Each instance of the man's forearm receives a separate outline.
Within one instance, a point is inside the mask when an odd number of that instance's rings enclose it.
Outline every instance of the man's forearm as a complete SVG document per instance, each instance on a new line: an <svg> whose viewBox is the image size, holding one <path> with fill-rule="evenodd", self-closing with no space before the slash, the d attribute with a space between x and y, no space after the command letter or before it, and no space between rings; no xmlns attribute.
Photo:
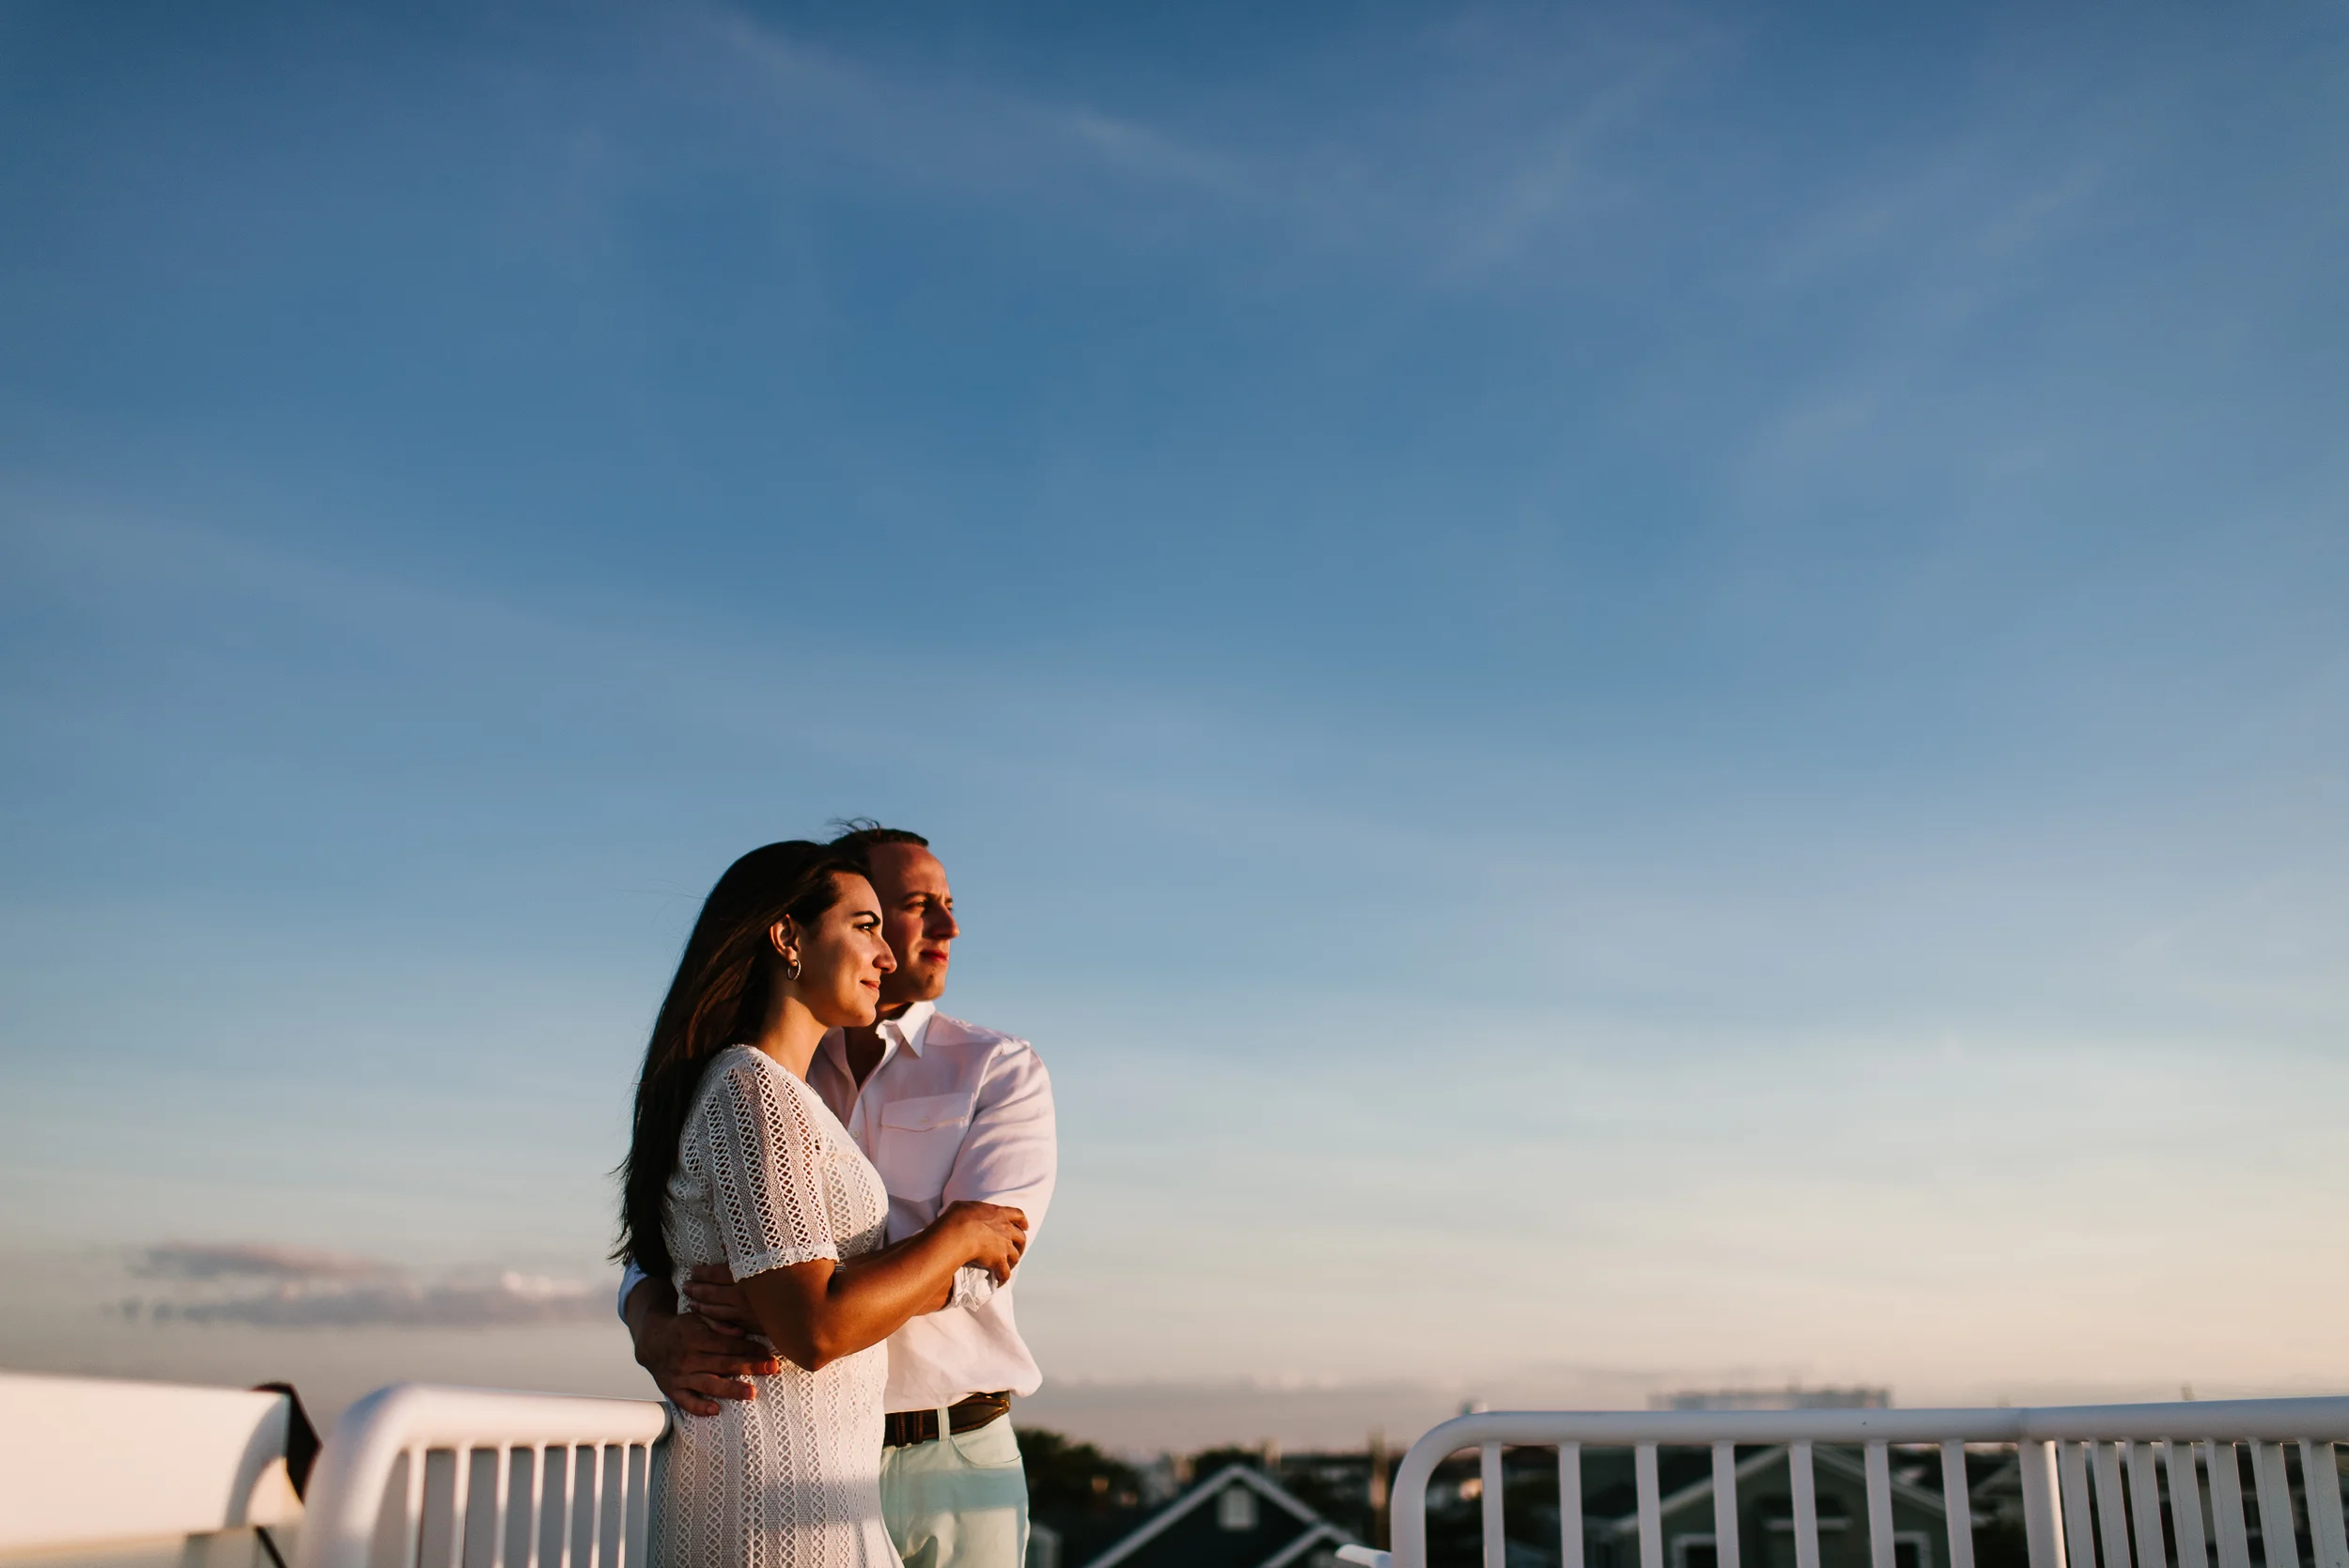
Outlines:
<svg viewBox="0 0 2349 1568"><path fill-rule="evenodd" d="M677 1310L677 1299L674 1285L665 1278L647 1276L631 1292L623 1305L623 1313L632 1343L642 1359L644 1327L647 1320L656 1315L675 1317Z"/></svg>

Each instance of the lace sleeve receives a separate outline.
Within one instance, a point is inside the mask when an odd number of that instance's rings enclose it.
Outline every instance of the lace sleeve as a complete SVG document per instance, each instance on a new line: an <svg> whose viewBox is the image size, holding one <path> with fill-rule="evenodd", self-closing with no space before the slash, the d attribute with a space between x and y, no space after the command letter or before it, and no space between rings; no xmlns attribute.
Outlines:
<svg viewBox="0 0 2349 1568"><path fill-rule="evenodd" d="M821 1177L824 1139L810 1114L806 1099L759 1063L740 1062L729 1066L708 1104L710 1196L733 1276L738 1281L755 1274L819 1259L837 1260L840 1254Z"/></svg>

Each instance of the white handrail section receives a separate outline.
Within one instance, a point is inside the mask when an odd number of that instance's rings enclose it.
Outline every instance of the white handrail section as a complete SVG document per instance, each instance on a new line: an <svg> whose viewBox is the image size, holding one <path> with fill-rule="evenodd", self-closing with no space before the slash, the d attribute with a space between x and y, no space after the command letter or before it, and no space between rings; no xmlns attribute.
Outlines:
<svg viewBox="0 0 2349 1568"><path fill-rule="evenodd" d="M652 1448L667 1430L667 1409L658 1403L405 1384L376 1390L349 1407L323 1449L310 1484L296 1568L645 1568Z"/></svg>
<svg viewBox="0 0 2349 1568"><path fill-rule="evenodd" d="M1820 1560L1813 1446L1846 1445L1863 1450L1871 1568L1894 1568L1890 1446L1939 1449L1951 1568L1973 1568L1973 1518L1965 1466L1967 1445L2014 1445L2018 1457L2029 1568L2213 1568L2209 1547L2217 1545L2216 1568L2252 1568L2238 1467L2248 1454L2265 1568L2349 1568L2335 1439L2349 1440L2349 1397L2039 1408L1619 1412L1487 1412L1460 1417L1430 1430L1406 1454L1392 1485L1392 1553L1347 1546L1340 1558L1373 1568L1427 1568L1427 1488L1437 1467L1455 1452L1476 1450L1481 1457L1483 1564L1506 1568L1501 1457L1503 1447L1554 1447L1560 1458L1560 1560L1569 1568L1584 1561L1579 1453L1584 1446L1633 1450L1640 1568L1663 1568L1665 1547L1657 1480L1658 1447L1709 1448L1713 1452L1714 1514L1719 1568L1738 1568L1735 1448L1786 1446L1797 1568L1816 1568ZM2302 1562L2285 1451L2297 1446L2315 1563ZM2204 1497L2217 1540L2205 1537Z"/></svg>
<svg viewBox="0 0 2349 1568"><path fill-rule="evenodd" d="M0 1372L0 1555L202 1535L242 1528L295 1524L303 1515L284 1464L290 1401L279 1393Z"/></svg>

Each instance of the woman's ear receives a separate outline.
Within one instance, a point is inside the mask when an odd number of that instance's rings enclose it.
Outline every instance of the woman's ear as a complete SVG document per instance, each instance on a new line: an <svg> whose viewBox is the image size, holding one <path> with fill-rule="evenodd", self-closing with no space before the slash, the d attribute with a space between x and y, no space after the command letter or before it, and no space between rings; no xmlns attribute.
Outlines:
<svg viewBox="0 0 2349 1568"><path fill-rule="evenodd" d="M770 930L770 944L777 955L795 977L800 965L800 941L795 921L786 916L773 924Z"/></svg>

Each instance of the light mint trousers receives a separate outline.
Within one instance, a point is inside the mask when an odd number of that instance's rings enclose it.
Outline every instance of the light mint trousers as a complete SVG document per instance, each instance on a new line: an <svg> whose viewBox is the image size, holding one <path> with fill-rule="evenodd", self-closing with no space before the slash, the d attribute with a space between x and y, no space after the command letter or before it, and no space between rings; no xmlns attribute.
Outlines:
<svg viewBox="0 0 2349 1568"><path fill-rule="evenodd" d="M883 1450L880 1487L885 1527L908 1568L1023 1568L1028 1534L1028 1498L1025 1479L1009 1415L980 1428L925 1443ZM941 1411L941 1431L946 1431L945 1412Z"/></svg>

